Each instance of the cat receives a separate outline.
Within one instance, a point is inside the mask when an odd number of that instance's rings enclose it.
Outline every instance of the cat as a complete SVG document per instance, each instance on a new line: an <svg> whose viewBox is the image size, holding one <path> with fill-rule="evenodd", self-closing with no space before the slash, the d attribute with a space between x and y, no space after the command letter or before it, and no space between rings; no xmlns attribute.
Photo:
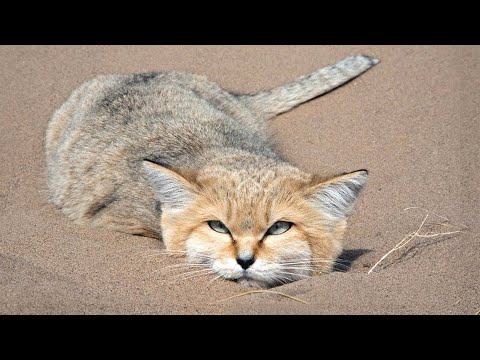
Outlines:
<svg viewBox="0 0 480 360"><path fill-rule="evenodd" d="M309 174L286 162L274 149L268 133L267 120L350 81L379 62L376 58L360 55L350 57L274 89L251 94L235 94L224 90L203 76L174 72L152 72L139 74L98 76L82 84L53 115L48 124L45 145L48 173L49 199L69 218L77 223L107 228L126 233L162 239L167 251L185 254L189 263L207 267L221 277L252 287L270 287L330 271L342 249L341 243L348 216L367 178L367 170L361 170L331 178Z"/></svg>

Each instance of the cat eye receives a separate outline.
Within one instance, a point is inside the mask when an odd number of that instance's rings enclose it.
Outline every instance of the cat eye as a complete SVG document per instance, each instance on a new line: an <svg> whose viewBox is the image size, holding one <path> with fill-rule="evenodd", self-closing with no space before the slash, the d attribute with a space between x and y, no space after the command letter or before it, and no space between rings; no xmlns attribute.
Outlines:
<svg viewBox="0 0 480 360"><path fill-rule="evenodd" d="M229 234L230 232L228 229L222 222L214 220L215 221L209 221L207 222L211 229L219 233Z"/></svg>
<svg viewBox="0 0 480 360"><path fill-rule="evenodd" d="M293 224L291 222L281 221L277 221L279 222L275 222L267 231L266 235L277 235L282 234L289 230Z"/></svg>

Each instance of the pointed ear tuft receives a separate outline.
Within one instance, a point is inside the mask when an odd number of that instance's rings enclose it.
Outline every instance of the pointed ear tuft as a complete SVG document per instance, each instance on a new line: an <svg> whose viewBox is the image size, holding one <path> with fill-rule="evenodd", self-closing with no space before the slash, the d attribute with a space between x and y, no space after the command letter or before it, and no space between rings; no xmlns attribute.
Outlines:
<svg viewBox="0 0 480 360"><path fill-rule="evenodd" d="M194 199L195 193L192 184L187 180L173 171L150 161L144 159L143 165L155 193L157 201L160 201L162 210L164 209L179 210L185 207Z"/></svg>
<svg viewBox="0 0 480 360"><path fill-rule="evenodd" d="M353 208L353 206L367 180L368 172L365 170L360 170L355 172L339 176L325 182L318 184L310 195L309 200L320 210L334 220L340 220L344 219L349 215Z"/></svg>

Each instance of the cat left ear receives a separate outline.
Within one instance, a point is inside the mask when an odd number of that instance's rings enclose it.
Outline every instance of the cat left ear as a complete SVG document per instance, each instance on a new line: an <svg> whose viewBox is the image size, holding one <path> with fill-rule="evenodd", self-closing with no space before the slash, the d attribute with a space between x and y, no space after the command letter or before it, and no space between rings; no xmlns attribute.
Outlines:
<svg viewBox="0 0 480 360"><path fill-rule="evenodd" d="M192 184L187 180L175 172L157 164L147 160L143 160L143 166L153 187L157 200L160 201L162 209L180 210L187 206L194 198L195 194Z"/></svg>
<svg viewBox="0 0 480 360"><path fill-rule="evenodd" d="M309 199L313 204L317 208L333 220L337 221L345 219L350 214L353 209L354 204L358 197L367 179L368 173L366 170L361 170L355 172L336 177L330 180L321 183L315 186L313 193L310 194Z"/></svg>

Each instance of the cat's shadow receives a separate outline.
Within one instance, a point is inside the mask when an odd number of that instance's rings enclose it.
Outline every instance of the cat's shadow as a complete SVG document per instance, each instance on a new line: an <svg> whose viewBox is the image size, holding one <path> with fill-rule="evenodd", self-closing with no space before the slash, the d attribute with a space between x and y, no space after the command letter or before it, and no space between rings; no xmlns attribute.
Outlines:
<svg viewBox="0 0 480 360"><path fill-rule="evenodd" d="M354 262L358 259L365 254L372 252L372 250L368 249L345 249L338 258L336 264L333 269L334 272L346 272L350 270Z"/></svg>

